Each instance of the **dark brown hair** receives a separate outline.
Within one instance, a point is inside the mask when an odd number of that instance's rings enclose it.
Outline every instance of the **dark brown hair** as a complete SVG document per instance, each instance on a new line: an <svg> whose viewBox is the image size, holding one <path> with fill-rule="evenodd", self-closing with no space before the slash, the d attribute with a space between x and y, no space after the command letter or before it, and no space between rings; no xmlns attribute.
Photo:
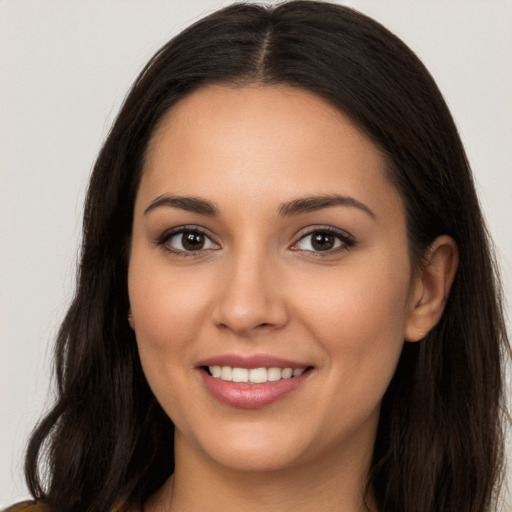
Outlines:
<svg viewBox="0 0 512 512"><path fill-rule="evenodd" d="M140 365L134 335L128 325L127 258L134 202L148 142L163 114L185 96L204 84L227 83L237 86L246 83L285 84L318 94L352 119L386 156L390 177L404 198L412 262L419 266L423 254L436 236L448 233L459 247L460 265L442 319L421 343L405 344L396 372L384 398L368 487L382 512L489 512L502 472L503 444L502 416L503 358L508 348L495 266L466 156L450 113L431 76L409 48L381 25L356 11L333 4L310 1L293 1L272 7L236 3L201 20L170 41L152 58L132 87L95 164L85 206L82 249L76 294L58 335L56 351L57 402L33 433L26 458L26 475L33 497L46 501L58 512L104 512L124 498L142 504L173 472L173 426L150 391Z"/></svg>

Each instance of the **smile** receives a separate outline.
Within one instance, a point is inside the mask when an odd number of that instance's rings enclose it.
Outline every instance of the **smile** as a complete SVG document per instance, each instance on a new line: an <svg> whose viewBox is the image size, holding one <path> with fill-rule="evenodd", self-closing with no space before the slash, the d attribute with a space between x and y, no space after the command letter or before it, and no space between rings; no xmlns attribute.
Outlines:
<svg viewBox="0 0 512 512"><path fill-rule="evenodd" d="M303 386L312 374L314 367L303 364L263 357L244 359L226 356L198 365L199 374L206 389L217 401L232 407L244 409L255 409L263 407L284 398Z"/></svg>
<svg viewBox="0 0 512 512"><path fill-rule="evenodd" d="M244 356L233 354L224 354L211 357L198 362L196 368L205 388L217 401L232 407L244 409L257 409L268 405L289 395L304 386L314 372L315 367L304 361L303 362L284 359L267 354L256 354L249 356Z"/></svg>
<svg viewBox="0 0 512 512"><path fill-rule="evenodd" d="M263 367L247 369L247 368L214 365L208 366L208 370L211 376L217 379L229 382L241 383L258 384L269 382L274 382L299 376L303 374L306 368L298 368L294 369L287 367L288 368L271 367L267 368Z"/></svg>

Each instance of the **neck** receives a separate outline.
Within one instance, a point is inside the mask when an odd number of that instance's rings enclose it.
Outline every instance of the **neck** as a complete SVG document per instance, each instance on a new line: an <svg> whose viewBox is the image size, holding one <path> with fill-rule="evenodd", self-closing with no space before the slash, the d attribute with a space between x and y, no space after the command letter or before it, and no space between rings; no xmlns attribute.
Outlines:
<svg viewBox="0 0 512 512"><path fill-rule="evenodd" d="M236 512L243 510L254 512L281 512L286 509L296 512L326 511L363 512L376 512L370 496L365 500L363 496L372 455L372 451L365 445L355 459L352 446L351 453L330 454L329 458L318 460L310 460L300 465L268 471L246 471L232 469L217 463L177 434L175 442L176 472L145 506L145 512L173 512L189 510Z"/></svg>

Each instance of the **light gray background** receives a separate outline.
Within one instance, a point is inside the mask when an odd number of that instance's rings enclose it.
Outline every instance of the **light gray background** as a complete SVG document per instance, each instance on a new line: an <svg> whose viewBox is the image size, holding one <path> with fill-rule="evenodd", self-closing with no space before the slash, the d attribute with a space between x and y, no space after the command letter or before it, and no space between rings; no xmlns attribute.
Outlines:
<svg viewBox="0 0 512 512"><path fill-rule="evenodd" d="M0 507L28 496L22 479L22 455L30 429L51 400L50 370L52 341L72 293L84 189L94 158L128 88L145 61L171 36L202 15L226 3L215 0L0 0ZM512 182L512 0L354 0L346 3L376 18L403 38L419 55L437 80L454 114L476 175L478 190L501 262L508 302L512 304L512 230L510 226Z"/></svg>

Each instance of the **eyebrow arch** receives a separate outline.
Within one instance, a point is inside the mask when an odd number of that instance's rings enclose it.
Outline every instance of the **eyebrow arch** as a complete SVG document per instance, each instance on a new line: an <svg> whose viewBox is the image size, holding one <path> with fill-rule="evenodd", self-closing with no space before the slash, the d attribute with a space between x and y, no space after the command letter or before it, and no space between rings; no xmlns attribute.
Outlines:
<svg viewBox="0 0 512 512"><path fill-rule="evenodd" d="M283 216L292 216L331 207L340 206L356 208L364 212L373 219L377 219L377 216L373 210L363 203L352 197L348 196L335 195L315 196L300 198L282 204L279 209L279 214Z"/></svg>
<svg viewBox="0 0 512 512"><path fill-rule="evenodd" d="M145 215L154 210L161 207L167 207L180 209L208 216L219 216L219 210L215 204L207 200L196 197L184 196L166 195L162 195L154 199L149 206L145 209L144 214Z"/></svg>

